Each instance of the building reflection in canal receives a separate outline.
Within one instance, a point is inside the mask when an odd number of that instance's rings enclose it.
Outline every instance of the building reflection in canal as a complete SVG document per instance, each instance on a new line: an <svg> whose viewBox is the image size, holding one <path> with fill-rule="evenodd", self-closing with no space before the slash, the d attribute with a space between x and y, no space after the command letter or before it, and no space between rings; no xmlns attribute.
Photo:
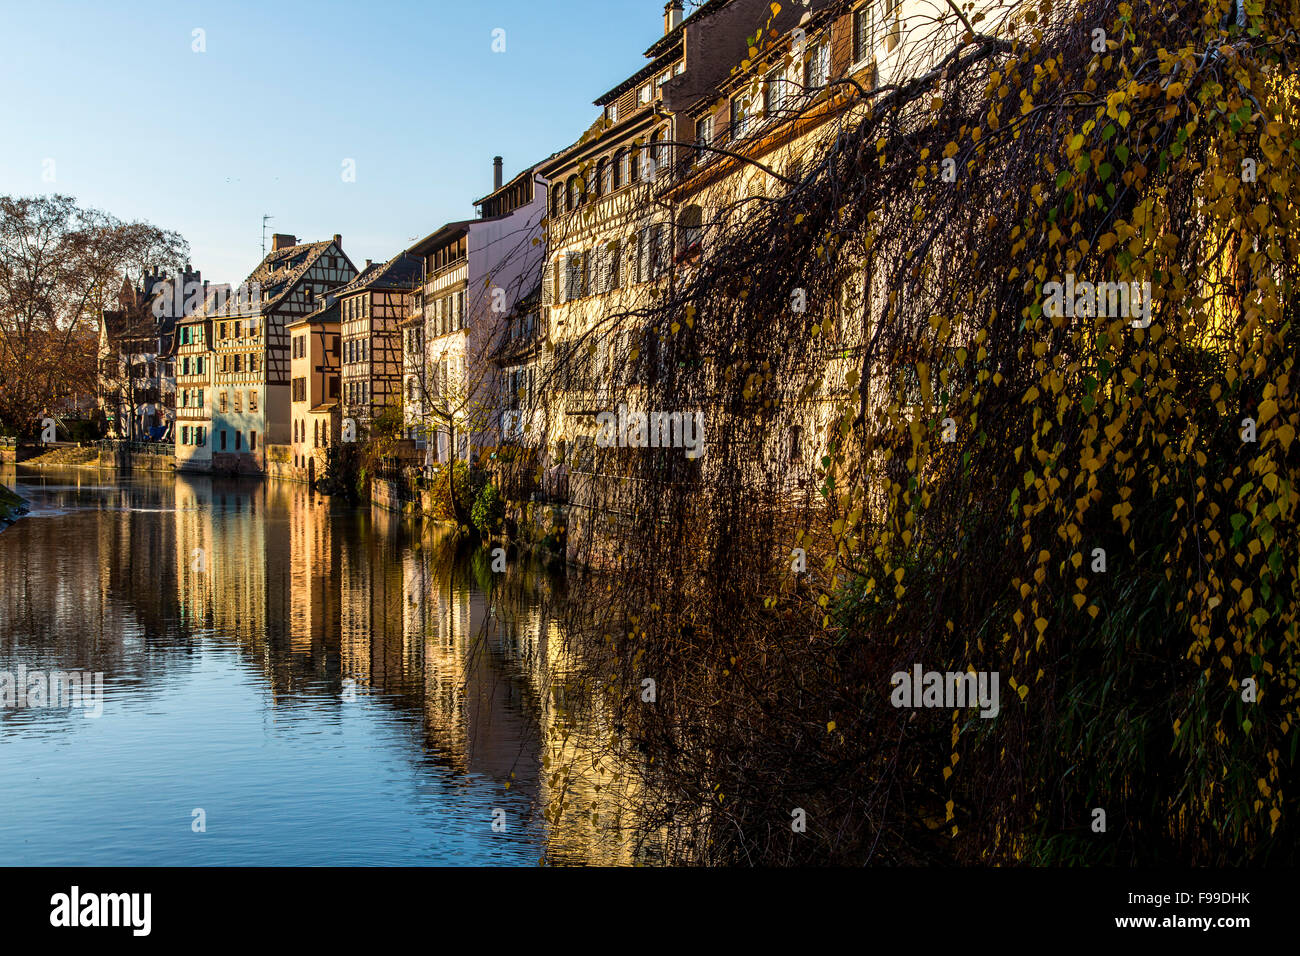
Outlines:
<svg viewBox="0 0 1300 956"><path fill-rule="evenodd" d="M100 594L30 608L11 592L0 610L0 630L49 656L51 641L85 626L77 619L30 628L32 614L93 606L102 619L98 639L58 649L60 665L101 668L119 682L132 669L133 694L149 694L151 664L166 669L171 647L181 659L203 640L233 648L260 677L270 721L278 710L317 708L323 719L357 705L389 708L404 718L395 725L419 733L409 757L414 772L491 793L491 808L505 808L510 827L535 835L537 858L549 863L630 864L655 860L637 836L633 777L601 750L615 738L599 706L573 707L571 672L577 664L558 617L566 586L563 574L515 559L505 574L492 574L487 552L380 510L347 506L295 484L234 482L208 477L136 477L118 482L92 473L3 476L37 490L37 507L78 509L77 526L96 536L97 549L59 550L60 559L95 562L94 568L40 567L34 572L66 589L97 580ZM130 654L114 644L142 638L150 653ZM21 533L34 538L42 532L39 515ZM38 564L44 560L40 546L23 543ZM0 569L6 568L4 546L20 542L0 540Z"/></svg>

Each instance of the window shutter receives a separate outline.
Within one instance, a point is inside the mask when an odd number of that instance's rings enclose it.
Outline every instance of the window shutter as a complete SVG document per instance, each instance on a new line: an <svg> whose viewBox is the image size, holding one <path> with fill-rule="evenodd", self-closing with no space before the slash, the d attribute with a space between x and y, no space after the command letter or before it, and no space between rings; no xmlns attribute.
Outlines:
<svg viewBox="0 0 1300 956"><path fill-rule="evenodd" d="M542 307L551 307L554 303L553 287L554 277L554 268L552 263L548 260L544 265L542 285Z"/></svg>
<svg viewBox="0 0 1300 956"><path fill-rule="evenodd" d="M608 246L609 276L608 292L619 289L621 285L621 264L622 248L619 240L613 240Z"/></svg>
<svg viewBox="0 0 1300 956"><path fill-rule="evenodd" d="M652 276L650 265L650 227L645 227L638 232L637 282L647 282Z"/></svg>

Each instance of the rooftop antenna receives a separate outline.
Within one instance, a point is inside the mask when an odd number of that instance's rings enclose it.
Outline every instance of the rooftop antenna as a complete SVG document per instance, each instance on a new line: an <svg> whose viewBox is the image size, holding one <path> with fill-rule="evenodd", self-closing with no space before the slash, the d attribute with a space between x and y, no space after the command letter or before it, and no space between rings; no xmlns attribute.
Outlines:
<svg viewBox="0 0 1300 956"><path fill-rule="evenodd" d="M265 259L266 253L266 229L268 221L272 220L275 217L268 215L264 215L262 218L262 258Z"/></svg>

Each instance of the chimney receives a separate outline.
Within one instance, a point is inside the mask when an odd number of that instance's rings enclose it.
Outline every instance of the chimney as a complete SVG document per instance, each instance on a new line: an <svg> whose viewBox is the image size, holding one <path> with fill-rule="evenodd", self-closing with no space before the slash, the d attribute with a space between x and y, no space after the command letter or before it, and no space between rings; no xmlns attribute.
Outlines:
<svg viewBox="0 0 1300 956"><path fill-rule="evenodd" d="M272 238L272 252L295 247L297 240L295 236L286 234L274 234Z"/></svg>
<svg viewBox="0 0 1300 956"><path fill-rule="evenodd" d="M684 12L684 6L681 0L670 0L665 7L665 16L664 20L665 28L665 35L667 35L680 26L683 20Z"/></svg>
<svg viewBox="0 0 1300 956"><path fill-rule="evenodd" d="M503 157L497 155L493 160L494 174L494 191L500 189L503 184Z"/></svg>
<svg viewBox="0 0 1300 956"><path fill-rule="evenodd" d="M334 234L333 238L333 242L335 246L339 248L341 252L342 246L342 238L341 234Z"/></svg>
<svg viewBox="0 0 1300 956"><path fill-rule="evenodd" d="M373 260L368 258L367 257L365 268L368 269L373 265Z"/></svg>

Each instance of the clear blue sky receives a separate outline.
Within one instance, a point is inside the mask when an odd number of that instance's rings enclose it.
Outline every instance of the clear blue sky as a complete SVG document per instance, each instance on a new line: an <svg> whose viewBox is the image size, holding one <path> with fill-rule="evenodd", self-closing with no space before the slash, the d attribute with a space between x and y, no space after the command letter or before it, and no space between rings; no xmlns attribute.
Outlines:
<svg viewBox="0 0 1300 956"><path fill-rule="evenodd" d="M645 65L644 50L662 34L663 0L372 0L363 3L290 0L150 0L77 2L0 0L5 45L0 65L0 195L60 192L126 219L144 219L181 232L191 244L193 265L212 281L239 283L260 259L262 214L275 216L267 228L313 241L340 233L353 262L385 259L447 221L475 215L471 203L491 190L492 156L503 155L506 178L574 141L598 115L592 100ZM192 52L194 29L206 30L206 53ZM506 52L492 52L492 32L505 29ZM356 182L342 181L344 159L356 160ZM54 160L54 183L42 181L46 159Z"/></svg>

